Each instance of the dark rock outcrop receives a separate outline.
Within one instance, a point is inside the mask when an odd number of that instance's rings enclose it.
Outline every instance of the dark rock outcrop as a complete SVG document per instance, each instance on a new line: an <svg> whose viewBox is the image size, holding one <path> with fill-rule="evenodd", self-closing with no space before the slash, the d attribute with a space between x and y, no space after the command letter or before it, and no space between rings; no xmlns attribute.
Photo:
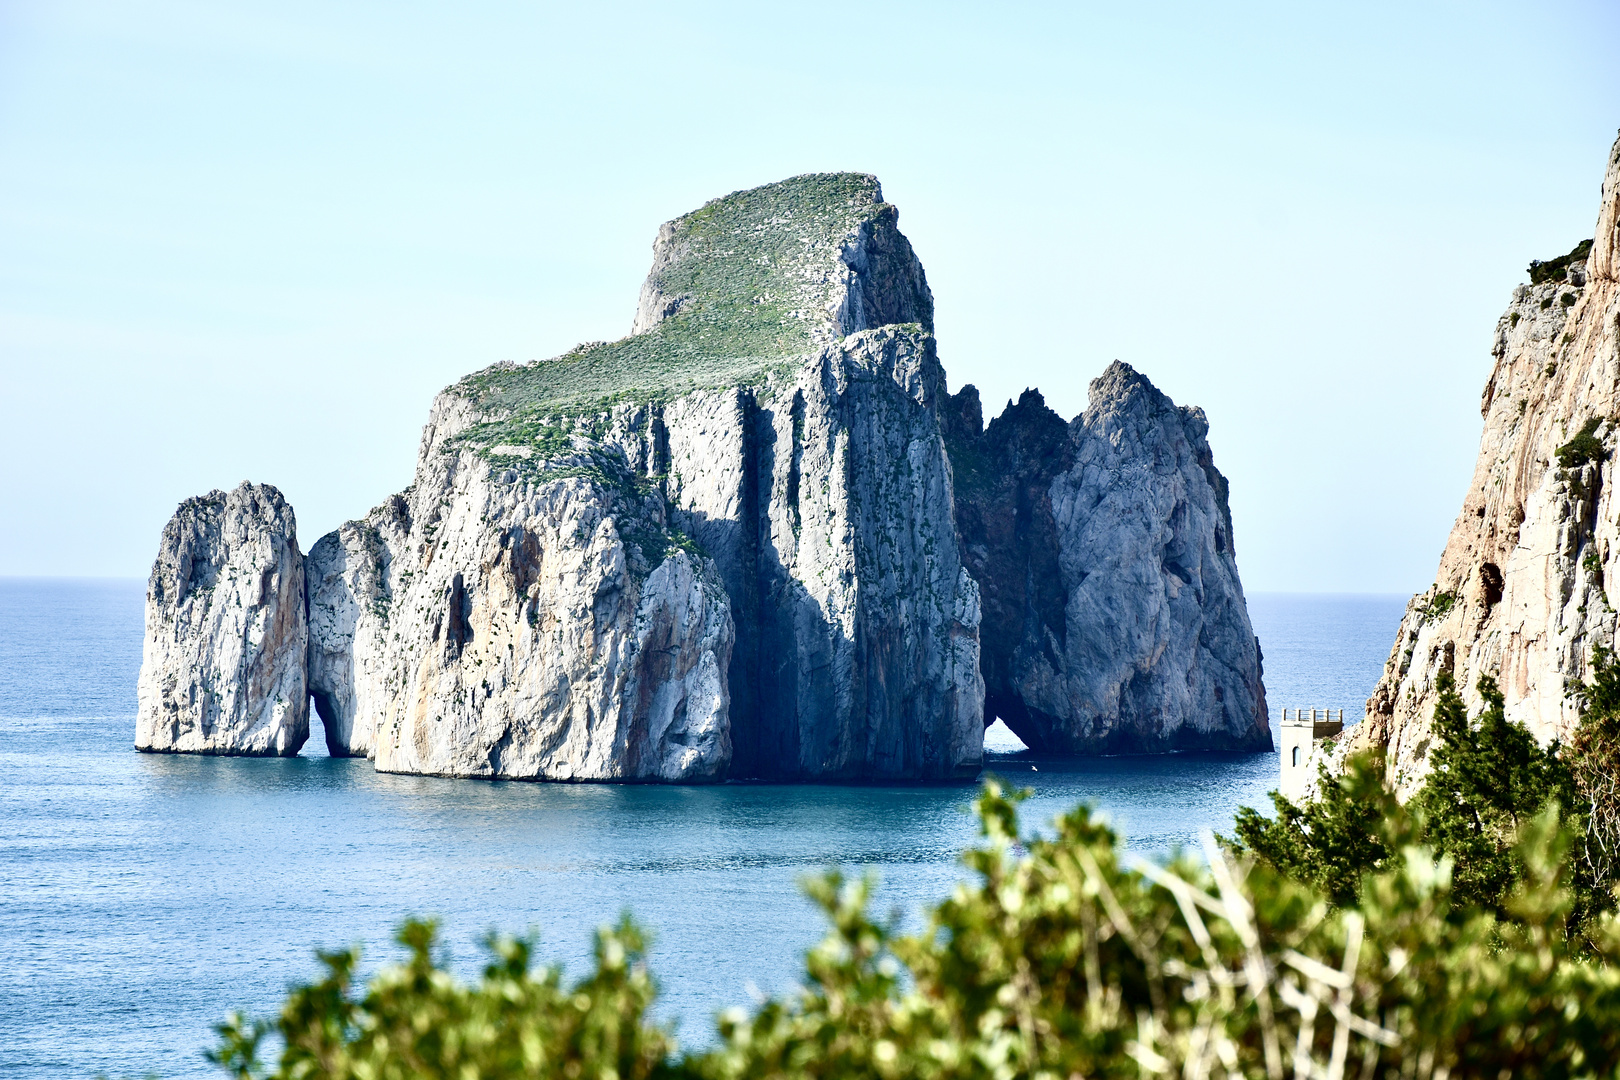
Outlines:
<svg viewBox="0 0 1620 1080"><path fill-rule="evenodd" d="M981 636L987 719L1000 718L1033 749L1057 755L1203 749L1270 749L1259 647L1248 618L1235 560L1226 482L1213 465L1203 410L1177 407L1137 372L1117 362L1092 384L1089 409L1068 424L1030 390L985 429L977 391L969 385L943 406L956 481L958 526L965 564L982 586Z"/></svg>

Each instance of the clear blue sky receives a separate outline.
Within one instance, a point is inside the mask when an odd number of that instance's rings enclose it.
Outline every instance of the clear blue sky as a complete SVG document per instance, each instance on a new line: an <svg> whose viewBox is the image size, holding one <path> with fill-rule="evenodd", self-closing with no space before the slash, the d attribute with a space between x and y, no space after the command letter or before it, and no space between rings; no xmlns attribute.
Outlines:
<svg viewBox="0 0 1620 1080"><path fill-rule="evenodd" d="M1604 158L1620 124L1620 6L1610 3L1298 4L568 4L0 2L0 574L145 575L164 521L183 497L250 478L278 484L296 507L303 545L409 483L418 435L433 393L463 374L503 359L528 360L627 332L658 223L729 191L812 170L876 172L929 272L950 384L978 383L991 407L1034 385L1066 416L1084 408L1087 384L1115 357L1137 366L1177 400L1207 409L1217 464L1230 478L1239 564L1249 590L1414 591L1427 586L1473 465L1493 327L1530 258L1557 255L1591 234Z"/></svg>

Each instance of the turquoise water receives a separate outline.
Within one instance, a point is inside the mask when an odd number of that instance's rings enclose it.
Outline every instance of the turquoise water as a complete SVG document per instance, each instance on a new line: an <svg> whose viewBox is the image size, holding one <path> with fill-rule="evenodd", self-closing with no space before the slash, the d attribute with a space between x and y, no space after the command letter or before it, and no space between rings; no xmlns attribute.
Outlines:
<svg viewBox="0 0 1620 1080"><path fill-rule="evenodd" d="M681 1019L684 1042L705 1042L717 1009L793 985L801 951L820 935L820 918L798 894L797 878L833 864L880 876L880 903L912 917L961 875L955 856L973 837L969 787L850 787L735 784L697 788L490 783L376 775L366 762L316 756L273 761L140 755L130 748L141 633L143 583L0 579L0 942L0 1077L213 1075L200 1054L227 1010L272 1011L289 983L314 974L311 949L364 941L374 962L395 956L387 934L405 913L441 916L453 959L472 971L486 930L540 930L544 956L582 970L592 929L627 908L656 933L651 963L662 984L661 1014ZM1200 829L1227 830L1238 805L1267 806L1278 763L1270 754L1120 758L1064 763L994 754L990 767L1033 789L1027 820L1038 823L1082 800L1099 804L1137 849L1156 852L1193 841ZM1360 708L1382 668L1405 597L1259 596L1250 607L1262 643L1274 726L1283 706Z"/></svg>

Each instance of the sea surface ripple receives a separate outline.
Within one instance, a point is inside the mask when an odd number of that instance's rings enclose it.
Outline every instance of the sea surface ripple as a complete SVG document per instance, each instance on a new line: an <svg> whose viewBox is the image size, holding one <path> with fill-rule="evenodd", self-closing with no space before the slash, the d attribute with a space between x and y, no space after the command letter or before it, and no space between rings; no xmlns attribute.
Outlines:
<svg viewBox="0 0 1620 1080"><path fill-rule="evenodd" d="M577 974L586 968L592 929L628 910L655 935L650 961L661 986L660 1015L680 1019L683 1043L708 1043L717 1010L794 986L803 950L821 935L822 920L799 892L798 880L832 865L879 878L878 904L911 925L964 874L956 857L974 838L970 787L728 785L677 787L501 783L376 775L368 762L325 758L318 729L302 758L275 760L139 755L131 747L144 592L140 581L0 579L0 942L0 1077L217 1076L201 1055L226 1012L273 1013L288 985L317 974L311 950L363 942L370 965L398 957L388 935L408 913L441 918L450 958L464 974L476 973L487 931L539 932L542 956ZM1034 826L1083 801L1099 806L1137 851L1159 852L1194 843L1200 830L1228 831L1238 806L1266 807L1277 777L1277 755L1186 755L1059 762L993 752L986 767L1032 790L1024 820ZM1404 597L1257 595L1249 603L1263 648L1274 729L1282 707L1341 707L1355 717L1377 678L1402 612ZM997 726L988 748L1011 749Z"/></svg>

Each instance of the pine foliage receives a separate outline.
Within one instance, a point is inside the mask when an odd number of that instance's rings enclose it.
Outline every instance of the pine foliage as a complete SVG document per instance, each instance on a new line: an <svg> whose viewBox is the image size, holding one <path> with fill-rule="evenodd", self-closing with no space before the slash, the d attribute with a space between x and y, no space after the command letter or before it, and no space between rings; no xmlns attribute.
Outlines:
<svg viewBox="0 0 1620 1080"><path fill-rule="evenodd" d="M1301 808L1273 792L1276 817L1269 819L1246 807L1237 814L1235 847L1251 851L1277 869L1315 886L1338 906L1356 904L1363 876L1388 868L1404 847L1424 843L1452 862L1455 900L1503 915L1514 889L1530 873L1518 839L1530 822L1549 812L1562 832L1574 838L1576 853L1571 865L1574 928L1578 931L1595 911L1614 906L1606 890L1614 879L1593 873L1587 849L1589 795L1557 744L1542 748L1525 728L1506 719L1503 697L1493 679L1482 678L1478 688L1486 706L1472 722L1450 673L1441 673L1432 730L1431 772L1424 785L1404 807L1385 787L1381 757L1353 758L1339 777L1319 776L1319 798ZM1581 731L1600 723L1616 725L1590 709ZM1614 756L1602 765L1593 754L1588 772L1613 771Z"/></svg>

